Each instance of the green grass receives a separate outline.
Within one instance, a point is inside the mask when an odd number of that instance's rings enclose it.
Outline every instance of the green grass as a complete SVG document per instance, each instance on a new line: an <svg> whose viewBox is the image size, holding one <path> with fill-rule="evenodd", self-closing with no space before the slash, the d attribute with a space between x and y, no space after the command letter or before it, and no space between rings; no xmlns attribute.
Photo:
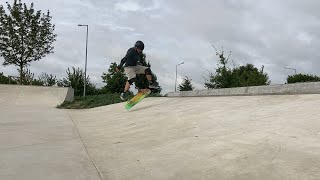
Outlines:
<svg viewBox="0 0 320 180"><path fill-rule="evenodd" d="M87 109L114 104L118 103L123 102L120 98L119 94L115 94L117 93L113 94L109 94L95 95L83 97L75 97L74 101L70 102L65 102L58 106L57 107L57 108L62 109ZM157 94L151 94L146 98L151 97L162 97L161 95ZM130 98L134 97L131 94Z"/></svg>
<svg viewBox="0 0 320 180"><path fill-rule="evenodd" d="M63 109L87 109L102 106L119 103L123 101L120 99L119 94L103 94L101 95L97 95L82 97L75 97L74 101L70 102L65 102L58 106L58 108Z"/></svg>

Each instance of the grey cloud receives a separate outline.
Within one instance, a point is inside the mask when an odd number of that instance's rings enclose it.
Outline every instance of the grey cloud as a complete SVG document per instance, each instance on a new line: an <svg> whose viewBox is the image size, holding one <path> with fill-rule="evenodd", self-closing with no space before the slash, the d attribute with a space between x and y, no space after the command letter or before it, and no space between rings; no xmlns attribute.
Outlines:
<svg viewBox="0 0 320 180"><path fill-rule="evenodd" d="M288 74L292 74L291 70L286 70L282 67L291 67L296 68L298 72L319 74L319 55L318 51L320 36L320 13L317 8L320 4L317 0L302 1L294 0L285 0L281 1L271 0L205 0L201 1L189 0L140 0L136 1L130 0L91 0L67 1L59 0L53 1L33 0L36 8L44 10L49 9L52 13L58 36L55 45L55 53L32 65L34 72L47 71L64 76L65 68L73 66L84 67L85 50L85 28L77 27L77 23L90 24L88 63L88 72L92 80L100 86L103 86L101 74L106 71L111 62L119 62L129 48L133 46L134 42L139 39L143 40L146 45L145 52L165 92L174 90L175 74L175 65L184 60L185 64L179 67L179 83L182 77L187 76L191 78L198 88L203 88L204 80L202 76L207 76L207 70L214 72L218 60L214 50L210 44L214 44L219 50L223 45L226 53L232 51L231 59L238 65L251 63L260 68L263 64L266 71L269 75L272 83L284 83ZM12 67L0 68L7 72L17 71ZM233 65L231 60L229 66ZM26 3L32 0L25 0Z"/></svg>

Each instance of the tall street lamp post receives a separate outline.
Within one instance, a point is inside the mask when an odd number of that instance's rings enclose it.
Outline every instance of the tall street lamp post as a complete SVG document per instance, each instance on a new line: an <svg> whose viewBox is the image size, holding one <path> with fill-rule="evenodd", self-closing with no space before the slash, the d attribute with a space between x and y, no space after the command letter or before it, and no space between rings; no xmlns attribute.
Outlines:
<svg viewBox="0 0 320 180"><path fill-rule="evenodd" d="M85 26L87 30L86 35L86 50L85 65L85 70L84 85L84 91L83 96L87 95L86 94L86 85L87 81L86 83L87 79L86 73L87 71L87 61L88 47L88 27L90 26L86 25L79 24L78 26Z"/></svg>
<svg viewBox="0 0 320 180"><path fill-rule="evenodd" d="M292 68L283 67L285 68L283 69L290 69L295 71L295 75L296 73L296 69Z"/></svg>
<svg viewBox="0 0 320 180"><path fill-rule="evenodd" d="M176 66L176 74L175 87L175 91L176 93L176 89L177 79L177 68L180 64L181 65L185 63L183 62L177 65Z"/></svg>

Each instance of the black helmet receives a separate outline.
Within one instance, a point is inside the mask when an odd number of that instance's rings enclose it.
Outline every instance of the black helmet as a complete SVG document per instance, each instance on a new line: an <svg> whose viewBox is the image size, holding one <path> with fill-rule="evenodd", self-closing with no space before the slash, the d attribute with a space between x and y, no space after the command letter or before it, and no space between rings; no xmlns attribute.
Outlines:
<svg viewBox="0 0 320 180"><path fill-rule="evenodd" d="M135 47L141 50L142 52L144 49L144 43L143 42L139 40L140 41L138 41L135 43Z"/></svg>

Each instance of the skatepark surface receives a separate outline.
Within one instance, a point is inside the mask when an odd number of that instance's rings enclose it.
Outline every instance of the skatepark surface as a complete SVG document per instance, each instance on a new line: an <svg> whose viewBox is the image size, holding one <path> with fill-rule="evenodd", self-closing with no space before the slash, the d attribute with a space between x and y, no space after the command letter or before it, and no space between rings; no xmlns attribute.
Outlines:
<svg viewBox="0 0 320 180"><path fill-rule="evenodd" d="M64 101L70 92L66 89L11 86L0 86L0 179L12 180L17 179L31 180L40 179L52 180L91 179L117 180L121 179L147 180L180 179L233 179L237 180L258 179L282 179L313 180L320 179L320 115L318 111L320 107L320 94L268 95L244 96L180 97L154 97L146 98L129 111L124 108L124 103L115 104L86 110L58 110L56 106Z"/></svg>

